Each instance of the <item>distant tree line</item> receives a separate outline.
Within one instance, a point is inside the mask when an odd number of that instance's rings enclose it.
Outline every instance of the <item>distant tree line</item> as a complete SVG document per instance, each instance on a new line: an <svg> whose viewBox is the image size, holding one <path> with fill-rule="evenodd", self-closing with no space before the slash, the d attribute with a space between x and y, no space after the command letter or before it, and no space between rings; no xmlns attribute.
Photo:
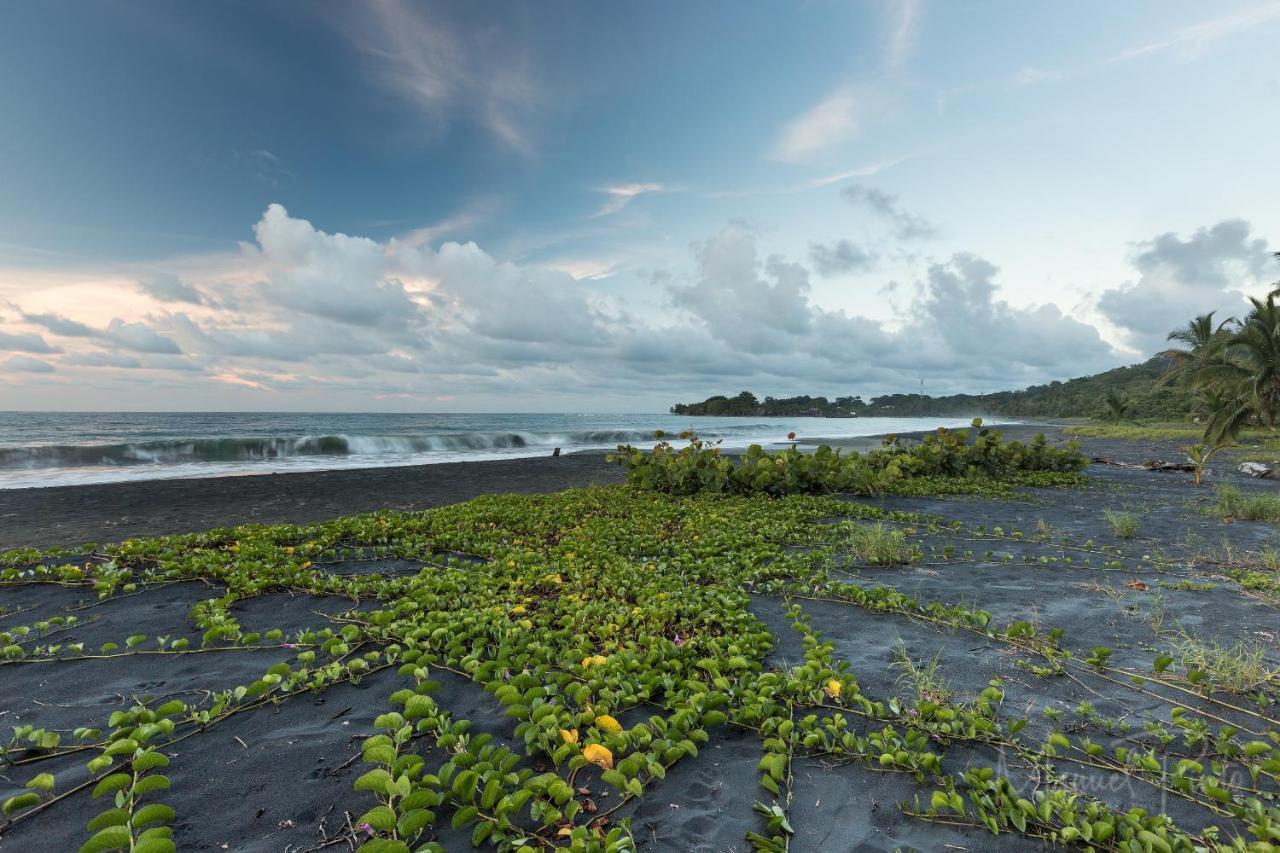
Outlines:
<svg viewBox="0 0 1280 853"><path fill-rule="evenodd" d="M747 416L892 417L998 415L1042 418L1109 417L1111 413L1107 400L1125 400L1124 417L1140 420L1182 420L1195 412L1194 394L1186 387L1160 381L1175 364L1170 355L1162 354L1141 364L1113 369L1096 375L1038 385L1019 390L976 395L962 394L936 397L918 394L893 394L873 397L867 402L861 396L817 397L804 395L786 398L765 397L763 401L747 390L732 397L717 394L701 402L672 405L672 414L695 416Z"/></svg>

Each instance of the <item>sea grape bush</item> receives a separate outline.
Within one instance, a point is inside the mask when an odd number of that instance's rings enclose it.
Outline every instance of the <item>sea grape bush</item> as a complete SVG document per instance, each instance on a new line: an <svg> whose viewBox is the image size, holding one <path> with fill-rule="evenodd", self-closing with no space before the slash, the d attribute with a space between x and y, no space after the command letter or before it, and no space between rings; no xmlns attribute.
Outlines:
<svg viewBox="0 0 1280 853"><path fill-rule="evenodd" d="M1029 442L1004 441L1000 431L983 426L981 419L974 419L971 430L957 431L940 428L912 445L891 436L885 439L882 448L863 454L853 452L846 455L823 444L810 453L801 452L794 444L774 454L754 444L737 459L724 455L718 443L702 439L687 431L678 437L689 442L678 450L659 432L659 442L649 454L626 444L607 458L627 468L628 482L638 487L671 494L687 495L703 492L749 495L769 495L841 493L870 494L888 490L911 491L913 481L934 480L939 491L947 490L939 480L1012 480L1028 474L1073 474L1088 464L1074 441L1062 449L1049 445L1042 433Z"/></svg>

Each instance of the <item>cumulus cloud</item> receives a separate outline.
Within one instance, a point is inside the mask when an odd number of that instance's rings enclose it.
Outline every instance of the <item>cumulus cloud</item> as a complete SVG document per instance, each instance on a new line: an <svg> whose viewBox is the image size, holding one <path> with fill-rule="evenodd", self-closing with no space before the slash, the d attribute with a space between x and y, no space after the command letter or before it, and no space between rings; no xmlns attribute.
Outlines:
<svg viewBox="0 0 1280 853"><path fill-rule="evenodd" d="M0 351L22 352L42 354L47 354L60 351L48 343L40 335L32 333L10 333L0 330Z"/></svg>
<svg viewBox="0 0 1280 853"><path fill-rule="evenodd" d="M118 353L93 351L85 353L73 354L64 359L65 363L70 365L94 367L113 368L129 370L143 367L143 363L135 357Z"/></svg>
<svg viewBox="0 0 1280 853"><path fill-rule="evenodd" d="M557 270L498 261L474 243L448 242L437 251L405 248L397 253L397 259L409 273L423 275L436 282L435 295L437 303L454 330L460 328L493 340L529 344L596 345L603 340L599 314L586 298L584 287L569 274Z"/></svg>
<svg viewBox="0 0 1280 853"><path fill-rule="evenodd" d="M4 362L4 369L11 371L37 373L51 373L55 371L55 367L51 364L39 359L16 355L11 357Z"/></svg>
<svg viewBox="0 0 1280 853"><path fill-rule="evenodd" d="M125 349L143 353L166 354L181 354L181 349L173 340L158 333L143 322L126 322L119 318L113 318L101 335L108 341Z"/></svg>
<svg viewBox="0 0 1280 853"><path fill-rule="evenodd" d="M199 305L205 303L205 298L197 289L181 280L178 276L171 273L166 273L139 280L138 285L141 290L158 300L164 302L182 302Z"/></svg>
<svg viewBox="0 0 1280 853"><path fill-rule="evenodd" d="M41 313L39 314L23 314L23 320L29 323L42 326L54 335L66 337L90 337L95 333L89 326L54 313Z"/></svg>
<svg viewBox="0 0 1280 853"><path fill-rule="evenodd" d="M1185 325L1193 316L1216 310L1219 320L1248 310L1246 295L1265 287L1273 262L1266 239L1252 236L1250 222L1233 218L1199 230L1184 240L1171 231L1139 244L1132 260L1140 277L1103 292L1097 302L1100 313L1127 333L1129 343L1145 354L1164 348L1167 332Z"/></svg>
<svg viewBox="0 0 1280 853"><path fill-rule="evenodd" d="M904 336L926 348L939 344L942 350L933 360L939 368L951 363L959 373L969 369L974 376L1000 377L1003 365L1014 365L1050 373L1068 364L1074 373L1087 373L1113 365L1116 355L1094 327L1066 315L1055 305L1015 307L996 297L998 268L984 258L961 252L944 264L933 264L928 271L924 293L913 309L914 317Z"/></svg>
<svg viewBox="0 0 1280 853"><path fill-rule="evenodd" d="M699 273L692 285L669 287L675 304L702 321L713 336L747 352L783 352L793 347L792 338L809 332L812 315L808 299L810 287L807 271L778 257L770 257L763 265L757 253L755 234L743 225L731 225L709 240L695 245L694 251Z"/></svg>
<svg viewBox="0 0 1280 853"><path fill-rule="evenodd" d="M291 218L283 206L272 203L254 228L261 257L271 271L262 292L269 301L292 310L356 326L404 327L418 317L420 309L401 283L385 277L384 247L371 239L340 234L328 234L315 228L308 220Z"/></svg>
<svg viewBox="0 0 1280 853"><path fill-rule="evenodd" d="M909 212L902 207L897 196L885 192L872 187L856 184L841 189L841 196L850 203L868 210L891 226L896 237L901 240L924 240L936 237L939 232L938 227L926 218Z"/></svg>
<svg viewBox="0 0 1280 853"><path fill-rule="evenodd" d="M220 400L240 389L329 399L339 393L354 407L382 400L434 400L459 394L493 400L513 394L536 396L545 405L572 406L586 400L696 396L697 392L745 387L871 394L914 388L923 375L931 393L1016 386L1112 366L1120 359L1093 328L1051 305L1019 306L1006 301L1018 282L1003 284L994 263L960 253L903 282L917 293L890 325L816 302L811 276L866 269L875 259L869 251L847 240L812 244L806 262L765 252L759 232L737 222L690 246L687 266L676 265L643 280L644 292L580 280L561 270L498 258L474 243L447 242L437 248L393 239L387 243L325 231L273 204L255 227L256 242L224 266L228 280L184 270L178 281L207 296L202 303L168 302L159 310L126 282L142 310L96 328L56 314L22 313L22 320L65 337L68 350L43 363L66 376L95 383L161 381L176 389L222 389ZM1157 238L1134 258L1141 269L1165 268L1174 257L1188 275L1209 272L1179 239ZM1251 259L1261 247L1238 235L1216 241ZM866 195L883 209L901 214L895 198Z"/></svg>
<svg viewBox="0 0 1280 853"><path fill-rule="evenodd" d="M841 239L831 243L811 243L809 253L809 258L818 274L824 276L834 276L854 272L865 272L874 268L877 260L875 255L846 239Z"/></svg>

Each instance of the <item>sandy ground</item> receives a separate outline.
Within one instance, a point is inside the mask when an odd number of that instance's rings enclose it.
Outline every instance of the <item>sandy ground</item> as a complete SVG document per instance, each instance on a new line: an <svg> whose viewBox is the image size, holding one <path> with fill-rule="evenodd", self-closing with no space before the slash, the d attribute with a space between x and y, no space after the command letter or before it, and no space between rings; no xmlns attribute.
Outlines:
<svg viewBox="0 0 1280 853"><path fill-rule="evenodd" d="M1092 466L1086 489L1044 490L1008 500L888 498L858 500L963 522L962 530L912 535L927 557L918 566L877 568L851 563L840 568L855 583L893 586L932 601L978 603L1000 621L1021 618L1066 628L1064 643L1077 651L1106 643L1120 665L1150 668L1156 623L1230 643L1241 641L1263 648L1272 665L1280 665L1275 603L1250 595L1192 558L1209 548L1255 550L1278 542L1273 524L1223 521L1203 512L1212 493L1192 487L1188 476ZM361 771L358 744L403 678L392 670L237 717L170 749L178 850L308 851L349 849L323 845L369 804L351 785ZM0 493L0 528L6 544L62 544L188 530L247 521L302 521L384 507L431 507L490 491L543 491L619 479L621 472L588 455L509 462L139 484ZM840 603L805 602L813 623L850 663L864 693L888 697L905 693L892 662L897 648L922 661L937 656L946 677L962 694L1000 676L1006 683L1006 714L1027 713L1032 733L1047 734L1043 706L1069 710L1088 700L1102 717L1136 720L1146 708L1124 690L1031 676L1008 649L973 634L954 634L902 617L872 614ZM105 718L134 695L179 696L246 683L291 653L265 649L169 658L126 658L0 667L0 727L29 723L60 731ZM896 807L921 790L910 776L807 762L796 767L793 851L1039 849L1032 841L908 819ZM745 833L762 827L753 811L760 747L756 737L722 726L696 759L682 761L643 800L624 811L643 850L745 851ZM0 587L0 630L57 614L76 613L82 622L65 636L95 648L130 633L195 638L187 613L196 602L220 595L219 589L189 581L101 602L76 590L47 586ZM79 793L38 818L0 829L0 851L76 850L86 837L83 825L102 805ZM271 593L235 605L245 629L320 627L352 604L342 599ZM479 685L441 672L437 702L514 747L514 723ZM1103 800L1167 811L1190 829L1210 822L1206 815L1133 780L1088 779ZM777 645L767 665L785 667L802 659L802 644L776 599L756 597L752 610L773 632ZM1085 452L1131 461L1177 458L1176 445L1088 441ZM1040 557L1061 557L1086 540L1118 550L1119 567L1041 562ZM62 790L88 777L82 754L47 762ZM1113 537L1102 517L1107 509L1130 510L1142 518L1136 538ZM1253 481L1226 468L1213 477L1249 489L1280 491L1280 483ZM974 541L973 524L1026 533L1021 540ZM0 800L18 790L29 770L0 767ZM1142 734L1102 726L1092 734L1100 744L1141 740ZM946 754L949 770L1000 757L952 750ZM416 565L354 563L343 571L417 571ZM439 835L448 850L469 850L468 840L446 828ZM1159 567L1146 557L1158 553L1168 561ZM607 806L607 788L593 794Z"/></svg>
<svg viewBox="0 0 1280 853"><path fill-rule="evenodd" d="M306 523L382 509L415 510L459 502L487 493L551 492L577 486L619 482L625 477L621 467L605 464L603 452L532 458L414 466L178 480L158 480L82 486L0 490L0 551L31 545L45 547L124 540L132 537L187 532L246 523Z"/></svg>

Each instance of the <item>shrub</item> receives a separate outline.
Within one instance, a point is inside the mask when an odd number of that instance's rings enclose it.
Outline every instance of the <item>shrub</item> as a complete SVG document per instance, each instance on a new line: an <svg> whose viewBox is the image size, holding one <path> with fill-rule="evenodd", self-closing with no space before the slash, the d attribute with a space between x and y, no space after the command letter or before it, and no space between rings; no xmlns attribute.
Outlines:
<svg viewBox="0 0 1280 853"><path fill-rule="evenodd" d="M626 467L629 484L671 494L719 493L784 495L841 492L870 495L901 482L927 478L998 480L1033 472L1077 473L1088 463L1074 442L1061 449L1050 446L1041 433L1028 443L1004 441L999 431L983 427L980 419L975 419L972 430L954 431L942 428L909 446L893 436L886 437L882 448L865 454L853 452L846 455L825 445L808 454L793 446L772 454L753 444L737 461L723 454L718 442L708 442L687 431L679 436L690 443L678 450L658 432L659 442L649 454L625 444L607 458Z"/></svg>

